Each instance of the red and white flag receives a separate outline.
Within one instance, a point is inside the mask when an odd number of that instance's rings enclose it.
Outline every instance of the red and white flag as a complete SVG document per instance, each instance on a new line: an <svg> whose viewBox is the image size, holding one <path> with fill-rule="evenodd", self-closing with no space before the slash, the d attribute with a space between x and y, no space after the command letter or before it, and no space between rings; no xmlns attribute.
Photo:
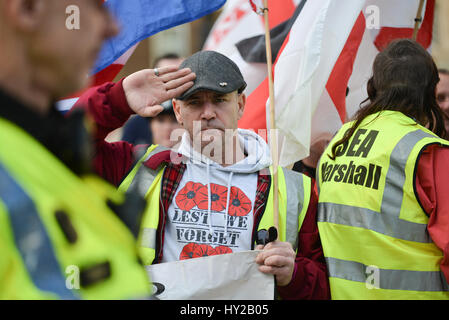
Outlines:
<svg viewBox="0 0 449 320"><path fill-rule="evenodd" d="M312 120L312 132L310 146L323 140L328 140L344 123L352 118L360 107L361 102L367 98L366 84L372 73L372 65L377 54L393 40L401 38L412 38L414 24L420 0L398 0L394 1L382 0L367 0L349 36L344 48L331 73ZM424 47L430 50L432 40L435 0L427 0L422 13L423 20L419 28L417 39Z"/></svg>
<svg viewBox="0 0 449 320"><path fill-rule="evenodd" d="M279 164L286 167L307 156L309 152L312 133L312 123L313 115L330 74L341 52L365 0L353 0L338 4L332 0L327 1L302 1L298 6L290 23L283 26L287 29L279 34L285 34L282 46L278 49L274 66L274 76L276 123L279 135ZM268 103L268 78L248 96L245 112L239 123L239 127L249 129L264 133L264 129L269 128Z"/></svg>
<svg viewBox="0 0 449 320"><path fill-rule="evenodd" d="M300 19L318 19L318 15L310 17L305 12L306 6L327 6L327 12L330 7L333 13L325 17L321 24L322 28L315 28L314 34L310 32L314 25L302 23L304 29L292 37L291 31L286 38L283 47L273 54L273 58L277 57L274 68L274 74L276 95L277 125L286 138L281 154L281 164L286 165L306 157L309 153L310 146L323 140L329 140L346 120L352 117L366 97L366 84L371 74L372 64L377 53L392 40L399 38L411 38L419 0L369 0L357 1L349 5L344 2L333 0L329 1L300 1L304 7L298 18L298 27ZM248 97L244 116L239 122L239 127L258 130L267 128L268 119L267 115L268 83L266 73L260 72L258 78L253 70L267 68L261 61L257 63L245 61L234 45L246 36L239 34L239 38L231 45L229 37L226 44L220 42L216 43L217 48L222 45L228 49L219 48L223 52L233 50L234 54L230 56L241 68L246 80L253 84L246 92ZM432 29L435 0L427 0L423 12L423 20L418 33L418 40L425 48L430 48L432 37ZM325 41L321 41L321 47L316 46L315 59L308 60L297 55L297 61L283 53L287 45L292 48L306 47L306 39L311 43L313 36L321 35ZM306 97L300 83L306 84L303 72L312 70L314 65L317 69L310 80L313 84ZM255 37L247 33L246 38ZM293 29L293 23L288 26ZM254 17L261 18L253 13Z"/></svg>
<svg viewBox="0 0 449 320"><path fill-rule="evenodd" d="M288 166L309 155L312 130L312 119L331 72L343 48L364 4L364 0L347 0L343 1L329 0L325 1L308 1L294 23L286 40L278 55L274 70L274 83L276 108L275 117L276 126L280 134L279 165ZM322 123L324 127L328 123Z"/></svg>
<svg viewBox="0 0 449 320"><path fill-rule="evenodd" d="M372 66L375 56L393 40L401 38L411 38L413 33L415 20L419 4L419 0L397 0L393 1L383 0L367 0L363 12L363 18L366 23L353 66L353 71L349 78L348 85L349 91L346 101L346 118L351 118L358 109L361 102L367 97L366 88L367 81L371 75L372 70ZM417 40L424 47L429 50L431 49L434 16L435 0L426 0L422 14L423 20L419 28Z"/></svg>
<svg viewBox="0 0 449 320"><path fill-rule="evenodd" d="M246 95L249 95L254 89L258 87L267 76L267 70L266 61L259 63L247 63L242 57L235 44L244 39L264 34L264 22L263 17L254 14L249 0L228 0L223 8L223 12L221 13L209 34L209 35L202 50L213 50L221 53L229 57L237 63L244 76L247 83ZM270 9L269 14L270 28L273 28L290 18L294 12L296 7L300 0L269 0L268 5Z"/></svg>

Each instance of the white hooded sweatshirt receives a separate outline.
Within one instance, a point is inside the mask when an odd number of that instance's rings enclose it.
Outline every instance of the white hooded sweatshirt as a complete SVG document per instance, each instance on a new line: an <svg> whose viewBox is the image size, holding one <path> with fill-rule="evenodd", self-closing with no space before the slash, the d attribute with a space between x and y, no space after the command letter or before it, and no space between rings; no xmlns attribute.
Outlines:
<svg viewBox="0 0 449 320"><path fill-rule="evenodd" d="M271 162L269 149L266 143L260 136L249 130L238 129L239 142L247 156L242 160L232 165L224 167L199 153L193 149L188 134L184 133L178 152L187 157L186 169L167 212L162 262L168 262L204 256L248 250L251 248L251 239L254 222L253 212L258 178L258 171L269 166Z"/></svg>

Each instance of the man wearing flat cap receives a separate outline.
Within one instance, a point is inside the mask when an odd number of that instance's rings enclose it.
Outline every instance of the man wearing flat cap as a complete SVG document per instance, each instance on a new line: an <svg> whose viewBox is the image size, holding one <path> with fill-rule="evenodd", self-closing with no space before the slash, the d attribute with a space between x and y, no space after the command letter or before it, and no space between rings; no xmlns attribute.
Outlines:
<svg viewBox="0 0 449 320"><path fill-rule="evenodd" d="M196 74L195 84L172 101L176 118L183 128L181 141L175 151L154 145L147 148L144 155L133 165L133 146L125 142L107 143L102 141L108 132L122 125L132 113L137 113L143 116L152 116L162 109L142 99L140 103L129 103L129 97L137 97L144 94L139 87L139 73L133 74L117 84L108 84L81 98L81 104L86 103L94 116L99 130L96 166L99 172L122 190L139 193L146 197L148 204L144 215L139 242L144 264L148 265L206 256L256 249L262 250L256 258L260 272L275 275L277 292L282 299L329 299L329 290L324 259L316 223L316 212L317 200L314 184L308 177L279 167L279 227L276 235L266 231L273 227L273 192L271 160L269 149L264 139L250 130L238 129L237 125L244 112L246 97L244 91L246 83L237 65L224 55L213 51L200 51L185 59L180 68L188 68ZM158 77L164 77L164 70L157 70Z"/></svg>

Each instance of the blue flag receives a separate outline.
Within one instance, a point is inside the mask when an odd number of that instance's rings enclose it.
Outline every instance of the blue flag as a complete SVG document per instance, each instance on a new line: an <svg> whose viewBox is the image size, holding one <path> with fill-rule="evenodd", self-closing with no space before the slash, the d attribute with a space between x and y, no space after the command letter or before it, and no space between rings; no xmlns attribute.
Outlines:
<svg viewBox="0 0 449 320"><path fill-rule="evenodd" d="M107 0L105 4L118 21L121 31L116 37L112 38L105 42L92 72L95 74L111 64L130 48L130 47L144 39L163 30L185 23L190 22L215 11L224 5L227 0Z"/></svg>

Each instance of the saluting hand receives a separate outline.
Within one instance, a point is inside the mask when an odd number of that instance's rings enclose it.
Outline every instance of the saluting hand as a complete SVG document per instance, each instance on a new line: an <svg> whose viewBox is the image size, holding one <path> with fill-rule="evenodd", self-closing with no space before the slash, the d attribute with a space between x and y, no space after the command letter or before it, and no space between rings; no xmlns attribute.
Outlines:
<svg viewBox="0 0 449 320"><path fill-rule="evenodd" d="M180 95L191 87L196 76L189 68L179 70L177 66L167 66L156 69L145 69L134 73L127 77L123 81L123 86L128 104L133 111L143 117L154 117L164 109L160 104L164 102Z"/></svg>
<svg viewBox="0 0 449 320"><path fill-rule="evenodd" d="M277 285L284 286L290 283L293 274L296 254L289 242L282 242L277 240L264 245L258 245L255 250L264 250L258 254L256 258L256 263L260 264L259 271L264 273L273 274L276 278Z"/></svg>

